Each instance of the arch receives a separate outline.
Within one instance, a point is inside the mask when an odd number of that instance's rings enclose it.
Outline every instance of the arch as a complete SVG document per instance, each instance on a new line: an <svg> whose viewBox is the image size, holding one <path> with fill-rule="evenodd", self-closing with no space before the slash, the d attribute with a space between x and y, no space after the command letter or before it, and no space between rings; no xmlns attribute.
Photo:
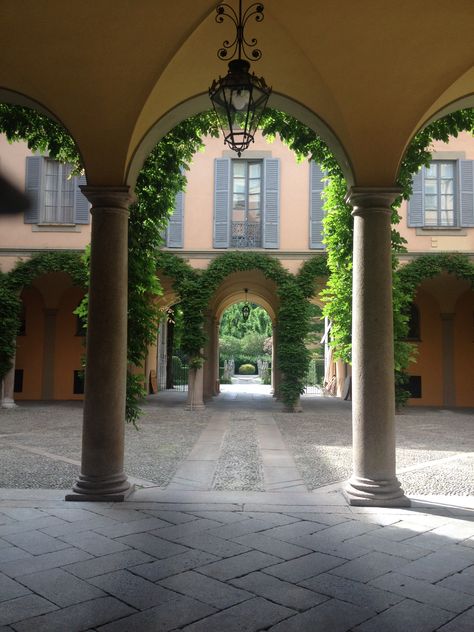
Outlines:
<svg viewBox="0 0 474 632"><path fill-rule="evenodd" d="M225 278L216 289L210 302L210 310L220 322L223 313L230 305L247 300L251 303L259 305L268 313L273 324L276 323L279 301L277 294L277 287L273 282L269 282L261 270L256 269L243 272L236 271L226 276ZM245 291L246 287L248 291L246 295Z"/></svg>
<svg viewBox="0 0 474 632"><path fill-rule="evenodd" d="M85 168L85 162L79 145L76 139L68 127L57 113L53 111L41 102L25 94L0 86L0 103L20 106L29 108L46 117L63 128L72 139L78 154L80 162Z"/></svg>
<svg viewBox="0 0 474 632"><path fill-rule="evenodd" d="M464 109L474 108L474 67L472 67L464 73L446 89L443 92L427 109L420 118L405 146L398 165L397 174L399 173L404 158L410 144L416 135L431 124L457 111Z"/></svg>
<svg viewBox="0 0 474 632"><path fill-rule="evenodd" d="M126 183L133 187L136 181L139 172L146 158L156 144L172 129L181 122L193 116L210 110L210 101L207 93L201 93L183 101L167 112L147 131L138 144L130 158L127 169L126 176ZM268 107L280 110L292 116L317 133L333 152L340 165L344 175L349 185L354 184L354 175L350 159L342 143L333 129L318 115L301 103L283 94L272 92L268 103Z"/></svg>

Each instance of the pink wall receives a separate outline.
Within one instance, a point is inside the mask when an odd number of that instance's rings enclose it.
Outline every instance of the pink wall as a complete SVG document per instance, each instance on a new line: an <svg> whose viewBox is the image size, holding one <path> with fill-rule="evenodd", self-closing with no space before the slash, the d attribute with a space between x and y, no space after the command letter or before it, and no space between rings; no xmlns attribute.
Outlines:
<svg viewBox="0 0 474 632"><path fill-rule="evenodd" d="M24 223L24 218L22 214L2 215L0 223L0 248L6 250L27 249L83 249L90 241L90 225L76 225L73 232L57 232L53 230L45 232L38 232L34 230L33 225ZM0 172L23 191L25 186L25 173L26 157L32 155L25 142L16 142L10 145L4 136L0 134ZM10 259L3 260L3 255L0 259L0 266L3 271L8 271L12 267Z"/></svg>
<svg viewBox="0 0 474 632"><path fill-rule="evenodd" d="M308 250L309 230L309 166L307 162L297 163L294 153L278 140L269 144L259 133L254 143L244 155L245 158L252 158L252 151L256 157L265 151L269 157L280 158L280 249L294 252ZM233 157L225 147L221 138L208 138L205 150L195 155L190 170L187 174L188 183L185 195L184 209L184 250L212 250L213 211L214 197L214 158Z"/></svg>
<svg viewBox="0 0 474 632"><path fill-rule="evenodd" d="M402 218L396 228L407 241L407 249L412 252L433 253L444 251L474 251L474 229L462 229L446 231L435 229L428 230L407 227L407 204L404 202L399 212ZM437 141L433 143L432 148L436 159L457 159L461 158L474 159L474 136L464 131L456 138L451 138L449 144Z"/></svg>

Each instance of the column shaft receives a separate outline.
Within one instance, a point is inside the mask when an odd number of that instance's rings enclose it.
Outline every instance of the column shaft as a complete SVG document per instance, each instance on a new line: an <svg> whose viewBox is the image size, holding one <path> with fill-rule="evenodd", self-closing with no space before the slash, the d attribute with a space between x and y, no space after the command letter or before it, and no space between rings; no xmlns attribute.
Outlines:
<svg viewBox="0 0 474 632"><path fill-rule="evenodd" d="M14 400L14 391L15 371L15 367L16 353L12 359L12 365L8 372L4 376L2 385L2 389L1 408L15 408L16 404Z"/></svg>
<svg viewBox="0 0 474 632"><path fill-rule="evenodd" d="M131 201L128 187L84 187L83 191L92 204L92 227L85 388L81 473L67 500L123 500L131 489L123 470L127 355L127 254L128 208Z"/></svg>
<svg viewBox="0 0 474 632"><path fill-rule="evenodd" d="M391 245L391 204L399 191L394 189L364 189L354 188L348 198L354 210L352 344L353 474L345 490L349 502L354 505L395 506L406 506L409 502L401 489L395 473L395 426L392 280Z"/></svg>

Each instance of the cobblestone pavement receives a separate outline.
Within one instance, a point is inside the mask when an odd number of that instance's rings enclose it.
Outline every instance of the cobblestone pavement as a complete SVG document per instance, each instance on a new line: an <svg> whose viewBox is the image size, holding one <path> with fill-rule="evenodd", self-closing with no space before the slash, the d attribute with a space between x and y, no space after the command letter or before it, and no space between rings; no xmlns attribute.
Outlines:
<svg viewBox="0 0 474 632"><path fill-rule="evenodd" d="M280 404L270 397L268 387L243 383L227 388L202 411L188 411L184 409L186 393L165 392L150 398L145 405L138 433L132 426L126 429L126 470L136 485L181 490L302 491L332 488L349 477L351 470L351 403L331 398L303 397L303 413L292 414L284 413ZM80 403L24 403L12 410L0 410L0 488L34 487L64 489L70 487L77 476L80 458L82 412ZM409 409L397 416L397 467L402 486L408 494L474 495L474 410Z"/></svg>
<svg viewBox="0 0 474 632"><path fill-rule="evenodd" d="M350 404L327 398L306 398L302 414L281 413L281 406L257 387L244 395L243 388L226 391L203 411L185 411L183 394L163 394L146 402L140 432L127 427L126 469L137 487L124 504L64 502L64 495L77 474L80 455L81 408L80 404L26 405L0 412L0 548L0 632L359 632L471 632L474 628L474 499L459 494L472 493L473 411L409 410L397 417L399 475L412 498L412 508L349 508L336 484L350 473Z"/></svg>
<svg viewBox="0 0 474 632"><path fill-rule="evenodd" d="M154 488L135 491L124 504L64 502L60 490L2 490L0 505L0 631L5 632L255 632L471 632L474 628L474 503L444 496L415 502L410 509L349 508L338 492L322 493L158 491Z"/></svg>

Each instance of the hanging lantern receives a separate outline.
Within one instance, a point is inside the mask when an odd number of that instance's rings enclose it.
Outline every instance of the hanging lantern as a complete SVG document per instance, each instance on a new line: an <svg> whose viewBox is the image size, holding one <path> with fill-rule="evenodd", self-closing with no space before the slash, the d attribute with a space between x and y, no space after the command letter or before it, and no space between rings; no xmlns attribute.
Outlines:
<svg viewBox="0 0 474 632"><path fill-rule="evenodd" d="M264 79L250 72L250 64L248 60L259 60L262 55L261 50L256 47L257 40L254 38L248 41L244 35L244 30L248 20L253 16L257 22L262 22L264 7L262 3L252 3L242 15L242 0L239 0L239 14L227 3L219 4L216 9L216 22L221 23L228 17L236 26L236 35L234 41L224 40L223 47L218 50L218 58L229 61L227 75L214 80L209 90L209 95L224 136L224 142L239 155L253 142L255 133L271 92ZM242 53L246 58L242 59ZM232 59L237 55L238 59Z"/></svg>
<svg viewBox="0 0 474 632"><path fill-rule="evenodd" d="M249 319L251 309L247 298L248 289L246 287L245 290L245 303L241 310L242 316L243 321L245 322Z"/></svg>

